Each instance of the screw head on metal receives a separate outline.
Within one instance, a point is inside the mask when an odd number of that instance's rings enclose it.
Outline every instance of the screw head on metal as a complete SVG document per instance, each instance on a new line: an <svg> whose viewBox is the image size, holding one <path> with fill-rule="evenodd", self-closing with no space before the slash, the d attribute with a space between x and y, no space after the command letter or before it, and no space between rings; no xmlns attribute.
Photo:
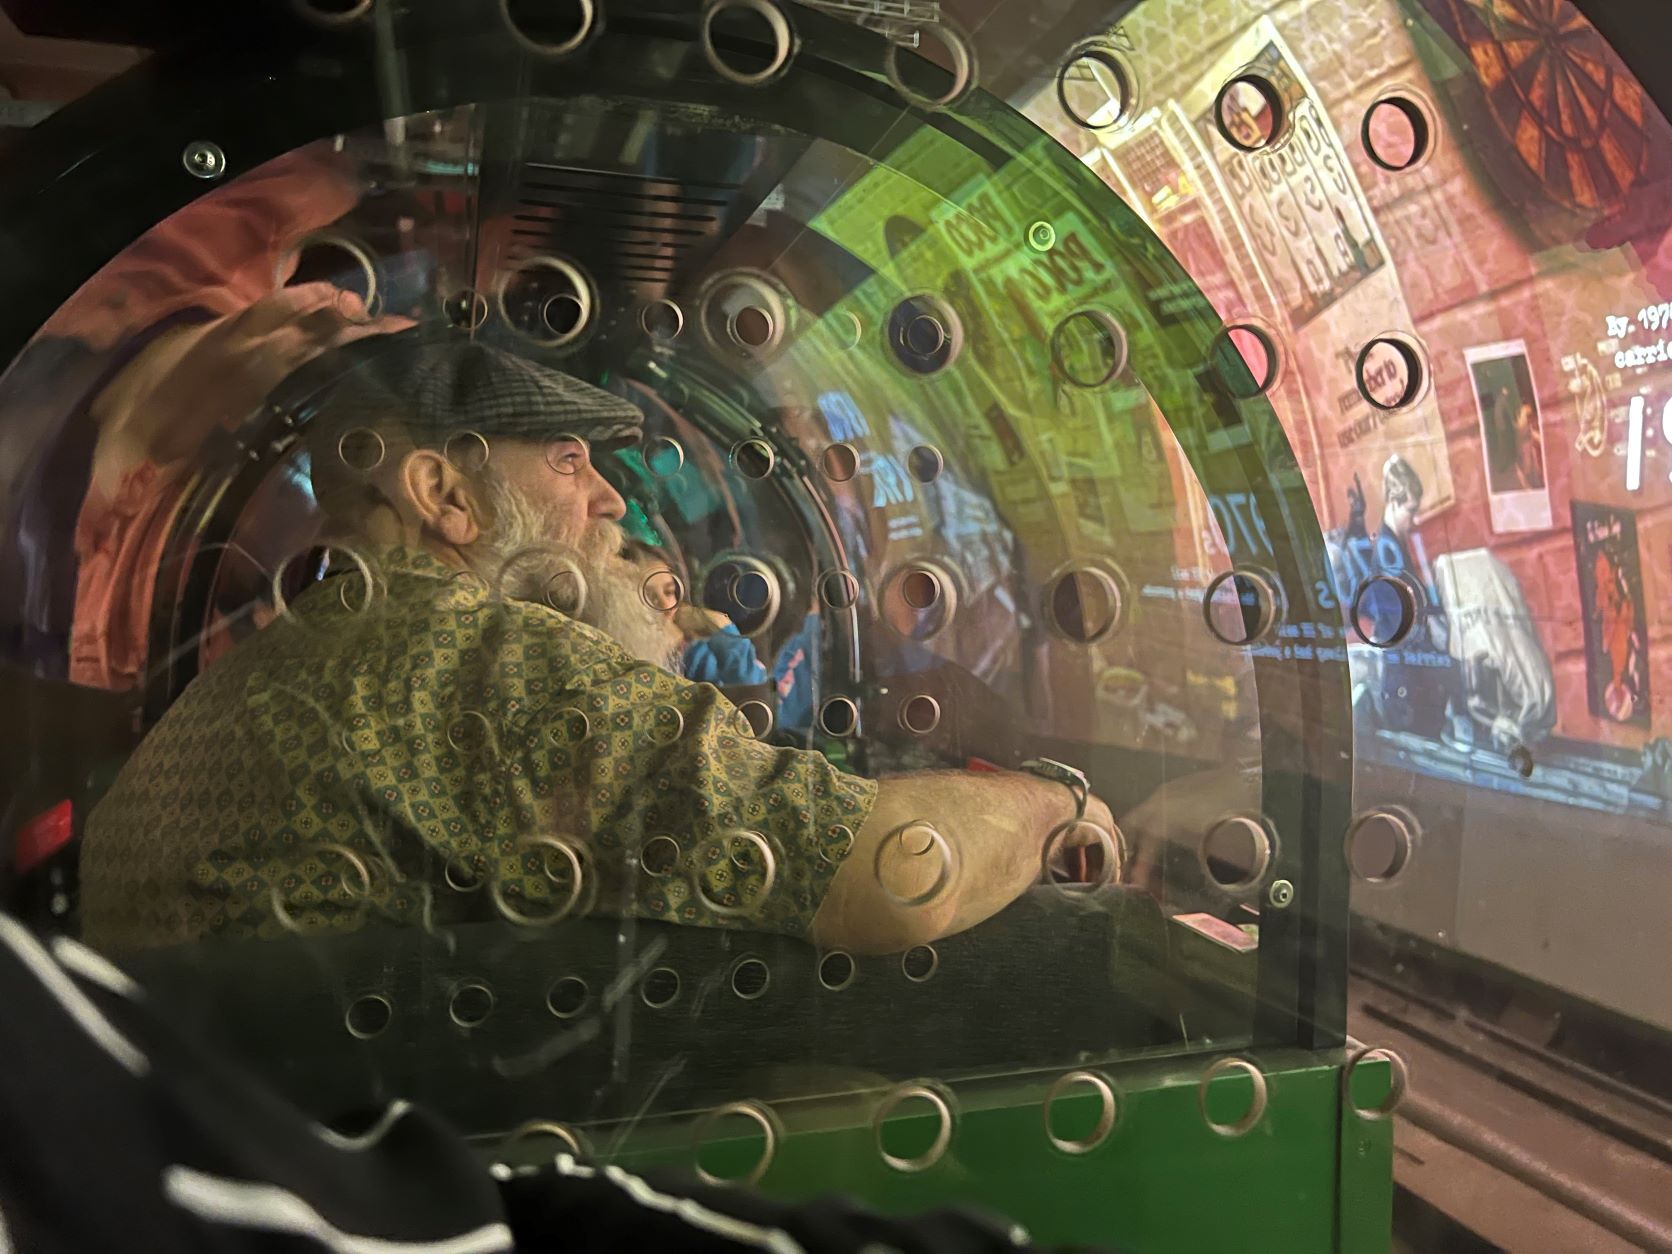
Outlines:
<svg viewBox="0 0 1672 1254"><path fill-rule="evenodd" d="M1052 224L1046 221L1041 220L1033 223L1029 228L1027 234L1027 241L1030 247L1039 252L1049 251L1054 245L1056 241L1056 233Z"/></svg>
<svg viewBox="0 0 1672 1254"><path fill-rule="evenodd" d="M195 177L210 180L221 177L226 172L227 162L223 150L214 142L199 140L188 144L183 153L182 160L185 169Z"/></svg>
<svg viewBox="0 0 1672 1254"><path fill-rule="evenodd" d="M1293 883L1285 879L1280 879L1273 882L1269 887L1267 896L1270 904L1274 907L1280 909L1288 907L1293 901L1295 894Z"/></svg>

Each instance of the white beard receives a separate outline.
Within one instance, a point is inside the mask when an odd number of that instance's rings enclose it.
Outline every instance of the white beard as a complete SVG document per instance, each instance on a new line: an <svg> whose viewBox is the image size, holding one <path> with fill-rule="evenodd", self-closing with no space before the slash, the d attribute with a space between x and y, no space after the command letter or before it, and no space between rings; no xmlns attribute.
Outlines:
<svg viewBox="0 0 1672 1254"><path fill-rule="evenodd" d="M482 483L494 522L464 554L472 569L503 597L545 605L604 631L637 659L677 673L682 641L668 614L651 608L642 592L642 576L620 556L624 536L613 520L597 519L577 538L562 537L560 526L515 486L489 471Z"/></svg>

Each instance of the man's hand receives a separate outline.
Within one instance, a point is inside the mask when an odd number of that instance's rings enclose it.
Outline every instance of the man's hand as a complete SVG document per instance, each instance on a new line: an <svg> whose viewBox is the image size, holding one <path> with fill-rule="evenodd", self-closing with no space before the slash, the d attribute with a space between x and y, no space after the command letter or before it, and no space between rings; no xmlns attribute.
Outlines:
<svg viewBox="0 0 1672 1254"><path fill-rule="evenodd" d="M252 413L281 381L298 368L323 353L361 339L395 332L413 326L412 319L392 316L369 318L360 297L324 281L280 289L236 314L226 316L190 333L190 343L136 393L128 420L121 424L121 438L138 454L164 464L194 454L213 429ZM143 356L136 366L146 368Z"/></svg>

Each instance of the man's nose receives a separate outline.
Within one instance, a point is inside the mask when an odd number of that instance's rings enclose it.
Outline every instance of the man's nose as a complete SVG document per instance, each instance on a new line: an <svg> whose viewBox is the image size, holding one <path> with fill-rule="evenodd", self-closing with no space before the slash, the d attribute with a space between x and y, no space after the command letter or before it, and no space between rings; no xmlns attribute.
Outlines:
<svg viewBox="0 0 1672 1254"><path fill-rule="evenodd" d="M589 468L594 480L589 513L592 517L604 517L620 521L625 515L626 507L624 499L610 483L594 469Z"/></svg>

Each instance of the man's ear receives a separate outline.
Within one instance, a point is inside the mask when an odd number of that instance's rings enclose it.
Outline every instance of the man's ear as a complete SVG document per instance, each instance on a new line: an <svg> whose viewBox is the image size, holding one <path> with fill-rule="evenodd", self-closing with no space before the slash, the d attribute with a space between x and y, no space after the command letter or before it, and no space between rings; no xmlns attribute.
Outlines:
<svg viewBox="0 0 1672 1254"><path fill-rule="evenodd" d="M439 451L428 449L417 449L408 454L401 464L399 478L402 492L422 528L452 545L462 547L474 543L482 534L484 523L482 500L465 476Z"/></svg>

